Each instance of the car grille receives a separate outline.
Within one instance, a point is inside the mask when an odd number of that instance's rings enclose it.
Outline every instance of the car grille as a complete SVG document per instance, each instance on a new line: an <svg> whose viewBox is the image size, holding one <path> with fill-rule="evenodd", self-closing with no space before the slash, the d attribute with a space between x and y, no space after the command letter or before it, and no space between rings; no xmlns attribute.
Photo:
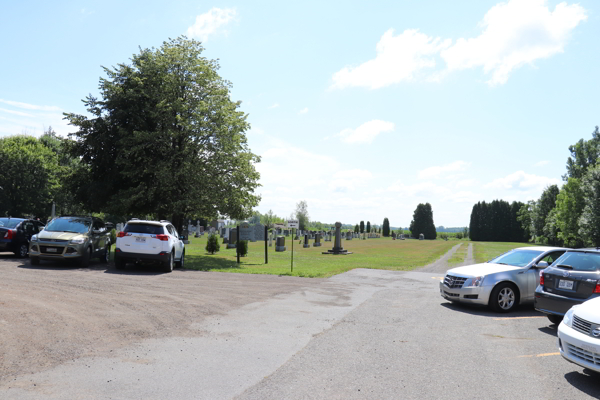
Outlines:
<svg viewBox="0 0 600 400"><path fill-rule="evenodd" d="M591 336L591 329L592 325L591 322L589 322L576 316L577 315L573 315L573 321L572 325L573 329L574 329L583 333Z"/></svg>
<svg viewBox="0 0 600 400"><path fill-rule="evenodd" d="M68 241L69 240L55 239L43 239L44 242L61 243L67 243Z"/></svg>
<svg viewBox="0 0 600 400"><path fill-rule="evenodd" d="M40 245L40 247L41 253L48 254L52 254L59 255L63 253L64 249L64 247L50 246L46 246ZM48 251L49 248L53 248L57 250L55 251Z"/></svg>
<svg viewBox="0 0 600 400"><path fill-rule="evenodd" d="M575 357L600 367L600 354L591 352L583 349L579 347L573 345L567 342L567 349L569 354Z"/></svg>
<svg viewBox="0 0 600 400"><path fill-rule="evenodd" d="M468 278L458 277L447 274L445 277L444 281L444 285L452 289L457 289L462 288L462 287L467 279Z"/></svg>

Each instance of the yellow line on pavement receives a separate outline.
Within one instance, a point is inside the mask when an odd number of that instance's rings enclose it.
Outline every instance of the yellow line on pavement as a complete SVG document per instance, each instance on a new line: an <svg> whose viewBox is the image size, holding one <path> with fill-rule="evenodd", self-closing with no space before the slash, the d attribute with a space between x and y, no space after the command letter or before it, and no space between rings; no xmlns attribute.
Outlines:
<svg viewBox="0 0 600 400"><path fill-rule="evenodd" d="M519 356L519 358L523 358L542 357L553 356L560 355L560 352L556 352L554 353L544 353L536 355L527 355Z"/></svg>
<svg viewBox="0 0 600 400"><path fill-rule="evenodd" d="M543 318L547 318L544 316L525 316L523 317L510 317L498 318L494 318L494 320L509 320L524 319L528 319Z"/></svg>
<svg viewBox="0 0 600 400"><path fill-rule="evenodd" d="M431 277L431 279L443 279L443 277Z"/></svg>

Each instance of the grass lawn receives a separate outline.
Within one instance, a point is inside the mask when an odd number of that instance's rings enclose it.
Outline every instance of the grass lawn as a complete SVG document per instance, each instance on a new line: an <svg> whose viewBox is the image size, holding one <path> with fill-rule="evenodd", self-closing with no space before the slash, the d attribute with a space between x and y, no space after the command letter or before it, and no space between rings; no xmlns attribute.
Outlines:
<svg viewBox="0 0 600 400"><path fill-rule="evenodd" d="M290 270L292 245L290 236L286 238L286 252L275 252L275 241L272 247L268 247L268 264L265 265L264 242L249 242L248 256L241 257L239 266L236 262L236 249L227 249L220 238L221 250L212 256L205 251L207 235L200 238L190 238L190 244L186 245L185 267L188 269L212 271L280 275L290 275L304 277L329 277L356 268L366 268L407 271L429 264L443 255L458 242L438 240L394 240L390 238L342 240L342 247L354 253L350 255L324 255L320 253L333 248L333 242L322 242L322 247L313 247L303 248L298 239L294 244L294 259L293 274Z"/></svg>
<svg viewBox="0 0 600 400"><path fill-rule="evenodd" d="M473 249L475 262L478 263L482 263L487 261L491 259L512 249L520 247L539 246L535 244L522 243L510 242L472 242L474 247Z"/></svg>

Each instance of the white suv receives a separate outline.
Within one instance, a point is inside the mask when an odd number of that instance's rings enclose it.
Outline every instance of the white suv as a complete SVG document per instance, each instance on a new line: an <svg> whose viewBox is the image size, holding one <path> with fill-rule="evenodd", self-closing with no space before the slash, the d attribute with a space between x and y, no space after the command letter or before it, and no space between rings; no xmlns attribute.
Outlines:
<svg viewBox="0 0 600 400"><path fill-rule="evenodd" d="M175 263L179 267L183 267L184 263L185 249L184 244L173 225L168 221L153 221L133 219L128 221L123 230L117 234L116 245L114 260L117 269L124 269L127 262L143 263L141 262L154 263L159 263L163 268L165 272L172 272Z"/></svg>

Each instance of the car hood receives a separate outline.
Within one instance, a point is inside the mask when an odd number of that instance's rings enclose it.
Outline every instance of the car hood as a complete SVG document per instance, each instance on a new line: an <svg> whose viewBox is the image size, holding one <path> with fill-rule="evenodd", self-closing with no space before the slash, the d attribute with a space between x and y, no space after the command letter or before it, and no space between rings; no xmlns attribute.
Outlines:
<svg viewBox="0 0 600 400"><path fill-rule="evenodd" d="M584 319L595 324L600 324L600 297L598 297L587 301L577 306L574 313L580 318Z"/></svg>
<svg viewBox="0 0 600 400"><path fill-rule="evenodd" d="M500 272L504 272L523 269L520 267L506 265L490 263L481 263L467 266L459 267L448 270L447 273L454 274L462 276L477 276L488 275Z"/></svg>
<svg viewBox="0 0 600 400"><path fill-rule="evenodd" d="M45 230L38 233L38 239L43 240L51 239L62 240L70 240L76 237L82 236L86 236L85 234L68 232L55 232L45 231Z"/></svg>

